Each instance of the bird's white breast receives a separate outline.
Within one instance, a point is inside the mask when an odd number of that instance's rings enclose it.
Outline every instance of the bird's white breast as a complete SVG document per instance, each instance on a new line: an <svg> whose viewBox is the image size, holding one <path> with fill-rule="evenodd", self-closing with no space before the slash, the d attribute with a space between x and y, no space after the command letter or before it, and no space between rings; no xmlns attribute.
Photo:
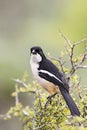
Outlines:
<svg viewBox="0 0 87 130"><path fill-rule="evenodd" d="M51 94L53 94L58 91L58 87L57 87L52 83L42 78L38 75L38 71L39 65L38 63L34 62L34 59L33 61L31 56L30 63L32 72L34 76L34 77L39 84L45 88L43 89L45 89Z"/></svg>
<svg viewBox="0 0 87 130"><path fill-rule="evenodd" d="M38 74L38 69L39 65L35 62L33 60L31 55L30 63L32 72L35 78Z"/></svg>
<svg viewBox="0 0 87 130"><path fill-rule="evenodd" d="M35 79L36 79L38 83L44 87L47 83L48 85L48 81L47 81L39 76L38 73L39 64L37 62L33 62L35 61L31 59L33 58L32 55L30 61L31 69L33 74Z"/></svg>

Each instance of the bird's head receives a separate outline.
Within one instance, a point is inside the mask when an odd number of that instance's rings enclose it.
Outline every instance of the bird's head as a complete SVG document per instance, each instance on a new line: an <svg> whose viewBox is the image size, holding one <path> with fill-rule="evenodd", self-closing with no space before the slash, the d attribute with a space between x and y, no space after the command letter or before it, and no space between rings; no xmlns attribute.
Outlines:
<svg viewBox="0 0 87 130"><path fill-rule="evenodd" d="M45 56L42 49L40 48L42 47L36 46L35 46L31 48L31 53L30 51L31 55L31 60L34 62L38 63L42 61L45 57Z"/></svg>

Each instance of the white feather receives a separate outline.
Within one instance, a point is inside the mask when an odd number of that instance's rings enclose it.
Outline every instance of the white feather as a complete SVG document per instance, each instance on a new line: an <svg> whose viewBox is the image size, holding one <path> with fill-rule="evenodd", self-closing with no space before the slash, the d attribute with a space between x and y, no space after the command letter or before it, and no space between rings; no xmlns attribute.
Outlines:
<svg viewBox="0 0 87 130"><path fill-rule="evenodd" d="M38 72L40 72L40 70L38 70L39 66L38 61L37 63L38 59L40 60L39 56L34 56L36 55L31 54L30 63L32 72L34 76L34 77L39 84L45 88L43 89L45 89L51 94L55 94L53 93L58 92L58 87L56 86L52 83L42 78L38 75ZM57 78L56 76L46 71L42 70L41 71L41 72L49 74L49 75ZM50 88L51 86L51 90ZM38 58L37 59L37 57L38 57Z"/></svg>
<svg viewBox="0 0 87 130"><path fill-rule="evenodd" d="M38 71L46 74L47 74L51 77L53 77L59 81L59 82L64 83L62 81L53 74L45 70L40 70Z"/></svg>
<svg viewBox="0 0 87 130"><path fill-rule="evenodd" d="M33 74L35 79L36 79L39 84L45 87L46 86L44 85L49 83L49 81L47 81L39 76L38 75L39 70L38 72L39 65L38 62L37 62L40 57L36 55L31 54L30 62L31 68Z"/></svg>

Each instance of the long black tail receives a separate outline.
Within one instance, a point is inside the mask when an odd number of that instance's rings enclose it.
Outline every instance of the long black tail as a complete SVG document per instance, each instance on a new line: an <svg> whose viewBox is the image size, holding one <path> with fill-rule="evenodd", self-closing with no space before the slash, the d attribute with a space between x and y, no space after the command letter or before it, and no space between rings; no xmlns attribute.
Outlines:
<svg viewBox="0 0 87 130"><path fill-rule="evenodd" d="M70 95L68 91L67 93L67 90L61 87L59 88L61 92L61 93L65 100L70 110L72 116L80 116L80 114L79 110L77 106Z"/></svg>

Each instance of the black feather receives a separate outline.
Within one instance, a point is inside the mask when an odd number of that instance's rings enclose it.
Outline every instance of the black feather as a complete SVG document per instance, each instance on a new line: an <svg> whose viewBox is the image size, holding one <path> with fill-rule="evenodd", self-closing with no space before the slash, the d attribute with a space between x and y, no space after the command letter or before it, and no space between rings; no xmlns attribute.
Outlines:
<svg viewBox="0 0 87 130"><path fill-rule="evenodd" d="M42 61L41 61L37 64L39 64L38 73L38 75L42 78L47 80L47 81L51 82L59 87L61 93L66 102L66 103L68 106L72 115L75 116L80 116L80 114L79 110L77 106L72 98L69 93L69 86L66 80L65 75L61 72L59 70L51 61L46 58L44 54L42 49L40 47L36 46L31 48L31 52L32 54L34 49L34 53L37 54L37 53L42 57Z"/></svg>
<svg viewBox="0 0 87 130"><path fill-rule="evenodd" d="M64 74L61 72L59 70L51 61L47 59L43 59L43 61L39 63L39 67L38 70L44 70L49 72L56 76L61 82L60 82L54 78L49 76L48 74L39 73L39 77L40 75L41 77L46 79L51 82L52 82L56 85L61 86L62 84L62 88L63 87L68 91L69 91L69 87L65 78ZM63 83L64 84L61 83L62 81ZM51 78L52 78L52 79L51 80Z"/></svg>
<svg viewBox="0 0 87 130"><path fill-rule="evenodd" d="M62 95L66 102L66 105L67 103L69 110L70 108L71 115L76 116L80 116L80 113L78 108L74 101L70 95L66 90L67 89L65 89L61 87L59 87L60 90Z"/></svg>

